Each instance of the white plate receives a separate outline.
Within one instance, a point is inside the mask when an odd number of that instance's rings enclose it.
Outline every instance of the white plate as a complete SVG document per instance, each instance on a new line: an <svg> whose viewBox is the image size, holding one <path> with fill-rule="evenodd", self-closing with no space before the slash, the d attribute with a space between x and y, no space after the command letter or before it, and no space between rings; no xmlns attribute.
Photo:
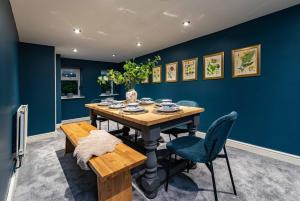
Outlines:
<svg viewBox="0 0 300 201"><path fill-rule="evenodd" d="M180 110L180 108L178 107L173 107L167 108L161 107L156 110L159 112L166 112L164 113L176 112Z"/></svg>
<svg viewBox="0 0 300 201"><path fill-rule="evenodd" d="M125 112L141 112L145 110L143 107L127 107L122 110Z"/></svg>
<svg viewBox="0 0 300 201"><path fill-rule="evenodd" d="M109 108L114 109L118 109L126 107L125 106L125 104L121 104L117 105L110 105Z"/></svg>
<svg viewBox="0 0 300 201"><path fill-rule="evenodd" d="M140 104L145 105L149 105L154 103L154 101L140 101Z"/></svg>

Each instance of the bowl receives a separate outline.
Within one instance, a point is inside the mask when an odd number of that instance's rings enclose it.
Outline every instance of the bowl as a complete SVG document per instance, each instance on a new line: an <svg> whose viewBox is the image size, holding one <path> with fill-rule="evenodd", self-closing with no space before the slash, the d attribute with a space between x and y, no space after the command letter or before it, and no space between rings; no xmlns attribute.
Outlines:
<svg viewBox="0 0 300 201"><path fill-rule="evenodd" d="M172 99L162 99L162 101L161 99L162 103L172 103Z"/></svg>
<svg viewBox="0 0 300 201"><path fill-rule="evenodd" d="M152 101L152 98L145 97L140 99L140 100L144 102L151 101Z"/></svg>
<svg viewBox="0 0 300 201"><path fill-rule="evenodd" d="M161 102L161 106L164 108L168 108L174 107L178 106L174 103L170 102L163 102L162 104Z"/></svg>
<svg viewBox="0 0 300 201"><path fill-rule="evenodd" d="M114 105L118 105L123 103L123 101L119 101L115 100L111 103Z"/></svg>
<svg viewBox="0 0 300 201"><path fill-rule="evenodd" d="M134 108L139 106L139 103L129 103L127 106L130 108Z"/></svg>

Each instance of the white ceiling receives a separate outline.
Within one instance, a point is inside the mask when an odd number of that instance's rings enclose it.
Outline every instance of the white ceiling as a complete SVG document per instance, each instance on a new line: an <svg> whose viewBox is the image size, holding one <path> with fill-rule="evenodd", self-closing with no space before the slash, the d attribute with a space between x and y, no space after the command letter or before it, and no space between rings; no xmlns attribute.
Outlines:
<svg viewBox="0 0 300 201"><path fill-rule="evenodd" d="M250 20L300 3L300 0L10 0L13 10L20 39L23 42L34 43L55 46L56 52L60 54L64 57L94 60L119 62L129 58L136 57L211 33L245 22ZM82 32L80 35L75 35L72 29L79 26ZM189 19L192 24L188 27L183 27L182 22ZM136 44L138 41L142 42L142 46L137 48ZM72 48L78 48L77 54L72 52ZM116 53L116 57L111 56Z"/></svg>

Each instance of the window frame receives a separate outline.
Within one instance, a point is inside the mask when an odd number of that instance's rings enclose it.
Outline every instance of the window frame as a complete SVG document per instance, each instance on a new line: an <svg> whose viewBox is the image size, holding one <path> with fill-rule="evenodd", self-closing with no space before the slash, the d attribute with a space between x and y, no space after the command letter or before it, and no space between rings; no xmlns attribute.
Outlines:
<svg viewBox="0 0 300 201"><path fill-rule="evenodd" d="M72 97L69 98L73 98L79 97L83 96L81 94L81 72L80 68L71 68L63 67L65 68L61 68L60 77L61 75L61 87L62 85L62 81L77 81L77 88L78 94L77 94ZM66 72L66 71L72 73L72 72L76 74L76 77L69 77L63 76L63 73ZM65 99L67 97L65 96L61 96L61 98Z"/></svg>

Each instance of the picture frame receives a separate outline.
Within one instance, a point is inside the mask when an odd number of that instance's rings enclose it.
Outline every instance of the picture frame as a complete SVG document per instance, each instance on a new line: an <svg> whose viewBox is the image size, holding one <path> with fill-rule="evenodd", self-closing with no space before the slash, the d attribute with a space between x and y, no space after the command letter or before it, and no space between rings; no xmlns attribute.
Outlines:
<svg viewBox="0 0 300 201"><path fill-rule="evenodd" d="M161 71L162 67L161 65L159 66L153 67L152 70L152 83L160 83L162 79L161 78L161 73L162 75Z"/></svg>
<svg viewBox="0 0 300 201"><path fill-rule="evenodd" d="M232 50L232 77L235 78L242 77L246 77L259 76L261 71L261 45L259 44L242 48L238 49Z"/></svg>
<svg viewBox="0 0 300 201"><path fill-rule="evenodd" d="M206 80L220 79L224 78L224 52L219 52L212 54L203 56L203 79Z"/></svg>
<svg viewBox="0 0 300 201"><path fill-rule="evenodd" d="M171 62L173 63L169 63L165 65L165 81L168 82L177 82L178 80L178 62Z"/></svg>
<svg viewBox="0 0 300 201"><path fill-rule="evenodd" d="M197 80L198 68L198 59L197 57L195 58L184 60L182 62L182 80L185 81L190 81Z"/></svg>

